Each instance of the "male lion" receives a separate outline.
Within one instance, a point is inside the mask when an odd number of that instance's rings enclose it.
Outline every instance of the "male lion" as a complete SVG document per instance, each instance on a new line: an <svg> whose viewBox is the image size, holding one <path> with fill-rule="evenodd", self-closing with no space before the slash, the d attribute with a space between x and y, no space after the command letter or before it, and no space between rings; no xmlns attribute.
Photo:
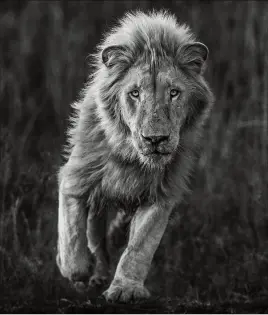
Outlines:
<svg viewBox="0 0 268 315"><path fill-rule="evenodd" d="M88 276L91 252L95 258L95 269L87 285L92 286L106 280L109 274L109 263L105 240L106 215L113 209L125 211L131 218L128 243L117 266L115 275L108 289L103 293L107 300L125 302L130 300L149 297L149 293L144 284L154 255L167 225L171 211L181 200L186 191L190 173L196 161L195 154L199 147L204 126L213 103L213 95L203 77L203 73L208 55L208 50L205 45L197 41L187 26L177 24L175 17L165 12L153 12L149 14L137 12L125 16L117 27L110 32L99 47L95 59L96 69L84 91L83 99L75 104L76 113L69 131L68 161L61 169L59 179L58 247L57 263L62 275L74 282L80 283Z"/></svg>

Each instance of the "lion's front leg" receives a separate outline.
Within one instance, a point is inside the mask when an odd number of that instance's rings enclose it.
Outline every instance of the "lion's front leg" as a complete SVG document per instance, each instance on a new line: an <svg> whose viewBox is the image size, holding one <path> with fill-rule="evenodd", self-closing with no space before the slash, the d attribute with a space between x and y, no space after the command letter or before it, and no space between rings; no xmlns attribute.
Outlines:
<svg viewBox="0 0 268 315"><path fill-rule="evenodd" d="M87 228L87 212L84 203L79 199L69 195L64 192L63 181L60 186L59 197L58 228L58 241L57 264L62 275L77 284L86 280L89 272L90 256L87 244L86 230Z"/></svg>
<svg viewBox="0 0 268 315"><path fill-rule="evenodd" d="M117 301L126 302L135 299L133 300L148 298L150 295L149 291L144 287L144 282L147 276L155 252L160 242L165 230L172 207L170 206L164 208L158 205L153 205L151 206L138 209L132 220L129 240L128 245L123 254L118 264L114 278L109 288L104 293L105 298L109 301Z"/></svg>

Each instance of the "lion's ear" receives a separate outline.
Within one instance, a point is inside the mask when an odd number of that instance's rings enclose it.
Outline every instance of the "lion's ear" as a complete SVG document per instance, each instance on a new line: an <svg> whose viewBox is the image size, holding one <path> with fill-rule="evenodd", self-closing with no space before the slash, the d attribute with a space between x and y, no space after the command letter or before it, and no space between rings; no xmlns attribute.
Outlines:
<svg viewBox="0 0 268 315"><path fill-rule="evenodd" d="M128 64L129 62L129 55L126 48L122 46L117 46L113 45L113 46L106 47L102 52L101 56L102 58L103 63L109 68L119 63L123 63Z"/></svg>
<svg viewBox="0 0 268 315"><path fill-rule="evenodd" d="M202 74L204 72L205 68L205 63L208 57L209 51L207 47L207 46L202 43L198 42L193 42L195 43L187 44L181 48L180 53L180 58L182 65L193 71L198 74Z"/></svg>

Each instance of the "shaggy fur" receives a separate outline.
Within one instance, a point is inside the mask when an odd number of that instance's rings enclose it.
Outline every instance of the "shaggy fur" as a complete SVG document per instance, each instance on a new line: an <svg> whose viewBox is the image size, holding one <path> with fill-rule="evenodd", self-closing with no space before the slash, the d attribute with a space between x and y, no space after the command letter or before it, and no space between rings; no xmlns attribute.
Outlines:
<svg viewBox="0 0 268 315"><path fill-rule="evenodd" d="M67 162L61 169L59 179L60 190L59 233L57 262L62 274L70 279L75 280L88 272L88 256L86 242L90 250L96 257L100 277L106 275L104 270L108 265L105 255L104 229L97 229L102 224L97 217L112 209L125 211L134 215L133 221L141 220L139 226L145 225L142 231L133 222L129 245L132 249L141 250L137 243L145 242L146 238L157 235L155 245L151 242L149 247L154 248L147 258L149 264L161 238L170 212L181 200L181 196L188 190L189 177L196 160L195 156L199 149L205 123L209 115L213 102L213 95L203 77L208 51L205 45L199 43L186 25L179 25L174 16L164 12L155 12L148 14L137 12L125 16L115 28L105 36L94 57L95 70L84 90L81 101L74 104L75 114L71 120L67 150ZM128 287L130 294L137 297L148 296L148 292L139 284L144 280L132 280L118 267L114 281L110 288ZM119 298L114 289L107 292L109 298L114 299ZM121 265L132 264L126 256L129 251L121 259ZM178 97L172 98L170 92L173 87L179 91ZM163 230L153 235L153 222ZM130 96L131 92L138 89L139 97ZM147 217L143 214L136 214L138 210L145 209L140 213L152 213ZM133 265L132 273L137 273L138 267ZM156 145L151 139L162 139ZM121 300L128 300L129 296L121 296ZM131 291L130 286L136 287Z"/></svg>

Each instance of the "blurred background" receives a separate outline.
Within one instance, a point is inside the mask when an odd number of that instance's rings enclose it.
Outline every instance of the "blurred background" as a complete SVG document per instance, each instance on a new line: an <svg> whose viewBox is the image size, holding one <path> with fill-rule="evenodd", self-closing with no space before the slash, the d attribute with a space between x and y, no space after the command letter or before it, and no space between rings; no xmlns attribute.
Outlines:
<svg viewBox="0 0 268 315"><path fill-rule="evenodd" d="M177 15L179 21L188 23L199 39L210 48L210 56L206 76L216 96L216 102L206 131L204 152L199 161L199 168L192 193L174 215L157 252L146 284L155 294L170 298L205 301L245 301L268 295L268 177L267 166L268 144L267 130L268 126L268 3L264 1L131 1L0 1L0 217L0 302L16 300L55 299L73 295L68 283L61 277L55 265L57 226L57 171L62 162L62 150L71 102L76 101L90 70L88 55L93 52L104 31L108 30L127 10L138 9L166 8Z"/></svg>

